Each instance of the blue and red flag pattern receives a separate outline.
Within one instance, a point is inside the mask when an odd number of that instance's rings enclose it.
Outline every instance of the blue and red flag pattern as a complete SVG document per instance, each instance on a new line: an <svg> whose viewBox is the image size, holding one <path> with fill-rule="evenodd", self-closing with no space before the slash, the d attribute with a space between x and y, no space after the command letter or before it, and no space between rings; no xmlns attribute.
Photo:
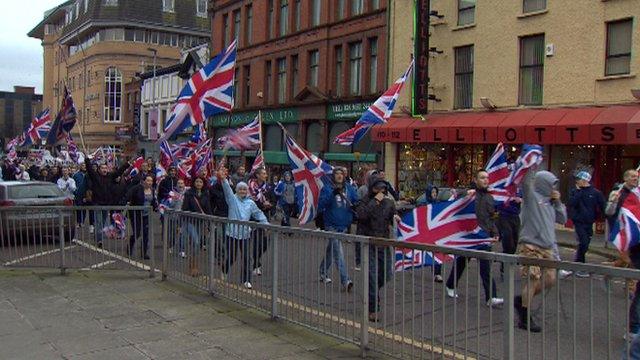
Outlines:
<svg viewBox="0 0 640 360"><path fill-rule="evenodd" d="M235 66L237 41L233 42L227 49L216 56L205 66L193 75L179 94L168 121L165 127L163 136L158 141L163 141L176 134L181 133L189 127L204 123L211 116L231 111L234 103L233 94L234 74Z"/></svg>
<svg viewBox="0 0 640 360"><path fill-rule="evenodd" d="M49 133L51 129L51 121L50 110L47 108L39 114L34 118L26 129L23 135L23 140L20 146L24 146L33 144L37 144L42 139L46 138Z"/></svg>
<svg viewBox="0 0 640 360"><path fill-rule="evenodd" d="M520 155L513 165L513 168L509 178L505 184L505 187L513 186L516 187L521 184L528 170L533 167L541 164L543 157L543 149L541 145L524 144Z"/></svg>
<svg viewBox="0 0 640 360"><path fill-rule="evenodd" d="M263 154L262 149L258 149L256 153L256 157L255 158L251 169L251 173L253 173L257 170L261 168L265 168L264 158Z"/></svg>
<svg viewBox="0 0 640 360"><path fill-rule="evenodd" d="M373 125L385 123L392 114L401 90L413 68L414 63L413 60L403 75L388 89L367 109L356 123L354 127L338 135L334 141L334 143L347 146L358 143Z"/></svg>
<svg viewBox="0 0 640 360"><path fill-rule="evenodd" d="M611 229L610 236L610 240L616 247L619 251L624 252L637 245L640 244L640 188L635 187L625 199L621 206L619 215Z"/></svg>
<svg viewBox="0 0 640 360"><path fill-rule="evenodd" d="M235 130L231 130L224 136L218 139L218 146L227 149L232 149L240 151L254 149L260 146L261 138L261 128L260 115L257 115L255 119L250 123L239 129Z"/></svg>
<svg viewBox="0 0 640 360"><path fill-rule="evenodd" d="M70 134L75 124L77 119L75 106L72 98L65 85L64 94L61 107L56 117L46 138L46 144L50 145L54 145L59 141L65 139L67 134Z"/></svg>

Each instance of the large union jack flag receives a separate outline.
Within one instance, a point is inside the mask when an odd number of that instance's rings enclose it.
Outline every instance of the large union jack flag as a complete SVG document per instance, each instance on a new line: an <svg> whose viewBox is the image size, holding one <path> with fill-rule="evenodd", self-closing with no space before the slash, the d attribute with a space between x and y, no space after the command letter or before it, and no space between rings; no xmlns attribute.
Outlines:
<svg viewBox="0 0 640 360"><path fill-rule="evenodd" d="M543 149L541 145L524 144L520 155L513 165L513 169L505 184L505 187L513 186L516 187L521 184L528 170L533 167L541 164L543 157Z"/></svg>
<svg viewBox="0 0 640 360"><path fill-rule="evenodd" d="M501 205L508 201L515 193L515 188L511 186L507 188L506 184L511 174L507 161L506 151L502 143L499 143L496 147L493 154L489 159L485 167L485 169L489 176L489 192L493 197L497 206Z"/></svg>
<svg viewBox="0 0 640 360"><path fill-rule="evenodd" d="M53 124L46 138L46 144L53 145L57 143L57 142L66 138L67 134L70 134L72 129L75 125L77 119L75 106L72 98L65 85L63 99L60 111L59 111Z"/></svg>
<svg viewBox="0 0 640 360"><path fill-rule="evenodd" d="M36 144L42 139L46 138L48 134L51 129L51 121L50 110L47 108L35 117L27 127L24 132L23 142L19 146L26 146L32 144Z"/></svg>
<svg viewBox="0 0 640 360"><path fill-rule="evenodd" d="M239 129L232 129L224 136L218 139L218 146L227 149L234 149L240 151L254 149L261 145L261 115L259 113L252 122Z"/></svg>
<svg viewBox="0 0 640 360"><path fill-rule="evenodd" d="M473 248L492 242L492 238L479 227L475 213L475 196L467 196L456 200L436 203L418 207L403 216L401 221L398 225L397 239L400 241L443 246L457 248ZM448 261L452 258L450 255L423 251L404 250L398 249L396 253L396 260L395 267L397 271L415 267L430 265L435 262L440 263Z"/></svg>
<svg viewBox="0 0 640 360"><path fill-rule="evenodd" d="M300 213L299 218L300 224L305 224L314 219L317 213L317 209L319 201L319 196L324 186L329 184L330 180L327 175L333 174L333 169L331 166L301 147L287 133L286 137L287 153L292 170L292 174L295 182L296 196Z"/></svg>
<svg viewBox="0 0 640 360"><path fill-rule="evenodd" d="M262 149L258 149L256 153L256 157L255 158L251 169L251 173L253 173L257 170L265 167L264 158Z"/></svg>
<svg viewBox="0 0 640 360"><path fill-rule="evenodd" d="M621 252L625 252L636 245L640 244L640 188L635 187L625 199L621 206L619 215L611 229L610 236L610 240Z"/></svg>
<svg viewBox="0 0 640 360"><path fill-rule="evenodd" d="M143 157L137 157L139 158L135 159L133 163L131 164L130 169L127 176L131 178L135 177L136 176L140 173L142 164L146 161Z"/></svg>
<svg viewBox="0 0 640 360"><path fill-rule="evenodd" d="M175 162L173 154L171 150L171 146L169 145L167 141L162 141L159 146L160 150L160 163L164 168L168 168L171 166L175 165Z"/></svg>
<svg viewBox="0 0 640 360"><path fill-rule="evenodd" d="M336 136L334 143L347 146L358 143L373 125L385 123L392 114L400 92L413 67L414 63L413 60L403 75L388 89L367 109L356 123L354 127Z"/></svg>
<svg viewBox="0 0 640 360"><path fill-rule="evenodd" d="M182 132L190 126L194 126L205 122L208 117L218 114L231 111L234 103L233 94L234 73L236 57L236 40L225 51L219 54L209 63L192 76L180 93L165 127L163 136L158 140L163 141L174 135Z"/></svg>

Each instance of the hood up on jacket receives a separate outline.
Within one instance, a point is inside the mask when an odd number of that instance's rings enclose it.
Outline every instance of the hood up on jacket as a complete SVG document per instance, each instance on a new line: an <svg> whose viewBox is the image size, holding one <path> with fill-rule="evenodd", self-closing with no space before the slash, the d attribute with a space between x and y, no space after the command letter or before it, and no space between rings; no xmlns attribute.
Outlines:
<svg viewBox="0 0 640 360"><path fill-rule="evenodd" d="M559 181L557 177L552 173L548 171L540 171L535 174L534 183L534 188L536 192L547 199L550 199L552 192L558 188Z"/></svg>

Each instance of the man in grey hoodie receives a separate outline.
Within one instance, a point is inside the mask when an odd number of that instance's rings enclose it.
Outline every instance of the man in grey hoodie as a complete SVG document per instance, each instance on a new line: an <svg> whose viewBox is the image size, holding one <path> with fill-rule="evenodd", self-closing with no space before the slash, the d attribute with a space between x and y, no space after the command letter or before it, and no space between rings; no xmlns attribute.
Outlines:
<svg viewBox="0 0 640 360"><path fill-rule="evenodd" d="M555 175L547 171L535 172L532 168L526 176L522 187L523 197L521 212L521 220L520 243L518 247L518 255L525 257L552 260L556 260L554 250L557 245L556 241L555 224L564 224L567 220L566 207L561 203L558 187L559 181ZM543 288L550 288L555 283L556 270L552 268L542 268L538 266L523 266L522 275L531 279L523 283L522 296L515 296L514 305L519 318L519 328L540 333L541 329L532 319L529 310L532 299L541 292Z"/></svg>

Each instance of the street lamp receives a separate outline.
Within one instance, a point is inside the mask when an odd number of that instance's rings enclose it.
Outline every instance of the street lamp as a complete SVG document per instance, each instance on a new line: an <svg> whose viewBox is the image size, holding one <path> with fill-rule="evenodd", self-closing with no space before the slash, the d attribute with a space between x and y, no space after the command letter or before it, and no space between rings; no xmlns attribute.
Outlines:
<svg viewBox="0 0 640 360"><path fill-rule="evenodd" d="M157 49L151 48L147 48L147 50L153 53L153 66L152 89L152 111L154 112L155 116L157 122L159 122L159 115L156 106L156 98L155 94L156 88L156 75L157 53ZM149 134L152 139L155 139L155 134L152 138L150 133ZM149 127L149 124L146 125Z"/></svg>

